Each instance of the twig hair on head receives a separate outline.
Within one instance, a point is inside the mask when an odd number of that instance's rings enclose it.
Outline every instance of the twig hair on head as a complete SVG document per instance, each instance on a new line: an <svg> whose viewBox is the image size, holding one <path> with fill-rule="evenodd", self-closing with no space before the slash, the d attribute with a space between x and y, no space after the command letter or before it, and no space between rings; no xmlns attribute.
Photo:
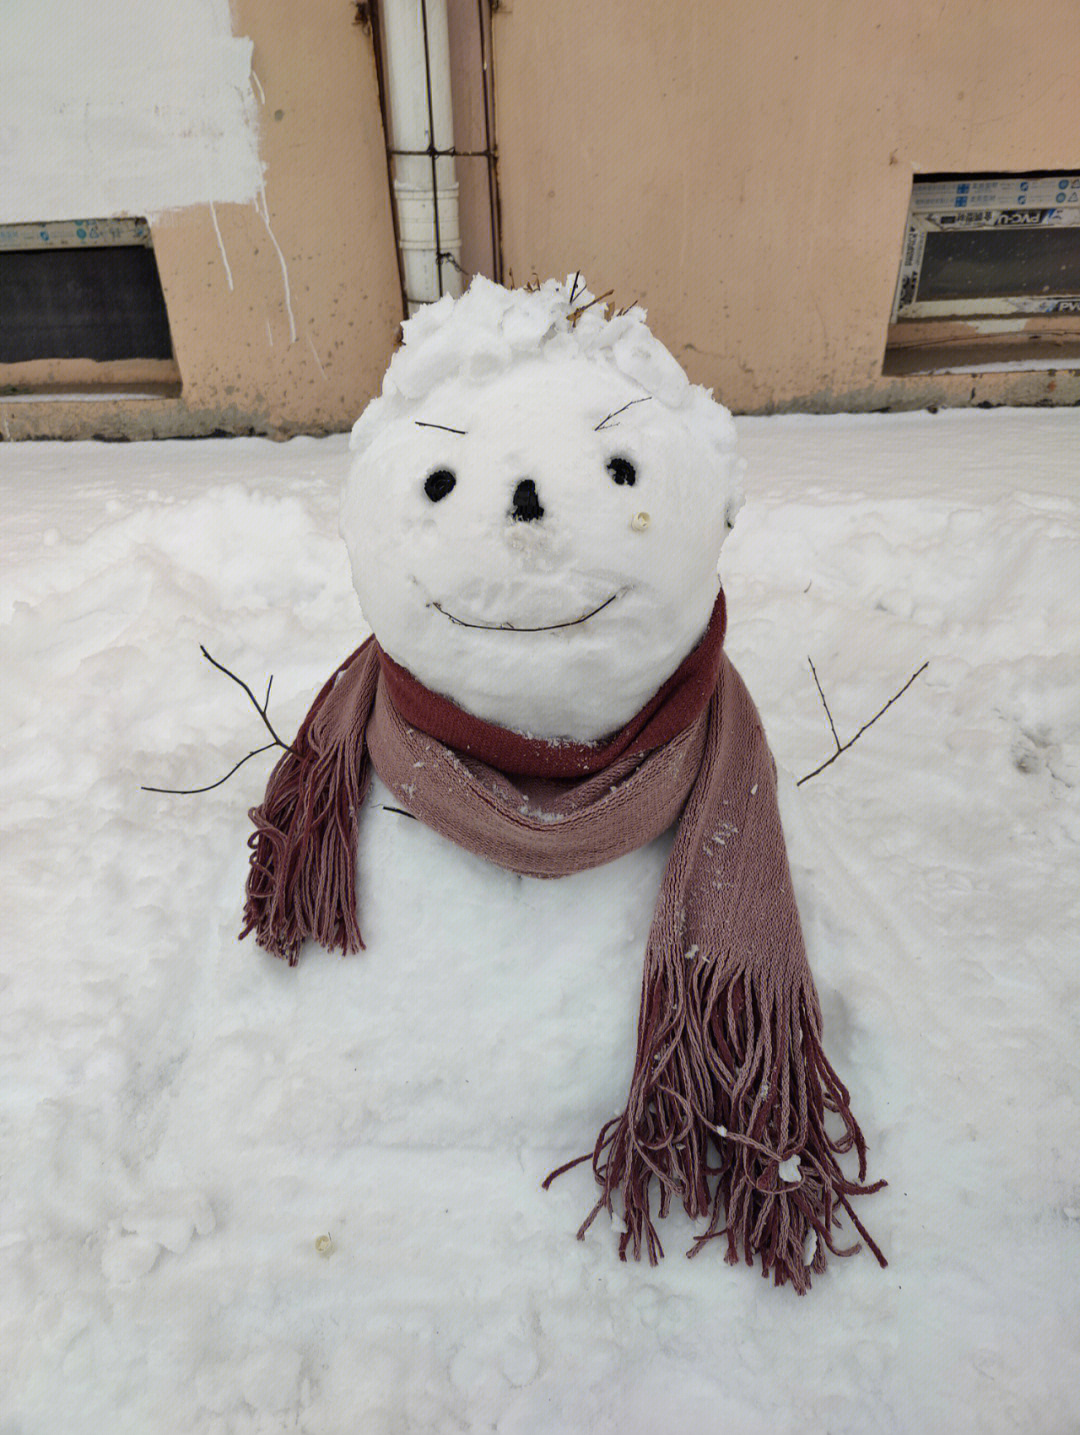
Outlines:
<svg viewBox="0 0 1080 1435"><path fill-rule="evenodd" d="M609 421L633 405L647 401L651 396L646 395L641 398L631 400L617 409L610 413L596 425L594 431L598 432L605 428Z"/></svg>
<svg viewBox="0 0 1080 1435"><path fill-rule="evenodd" d="M592 295L578 270L563 280L530 280L526 286L513 290L476 275L465 293L456 299L448 295L418 310L402 326L402 341L387 370L380 396L370 402L353 428L350 446L354 454L362 454L387 423L404 418L422 426L445 427L420 418L422 406L437 389L456 380L484 385L523 362L584 358L607 365L639 388L640 399L649 398L680 415L713 445L719 463L735 462L735 422L704 387L692 384L678 361L647 328L645 311L636 305L610 315L606 302L611 294Z"/></svg>

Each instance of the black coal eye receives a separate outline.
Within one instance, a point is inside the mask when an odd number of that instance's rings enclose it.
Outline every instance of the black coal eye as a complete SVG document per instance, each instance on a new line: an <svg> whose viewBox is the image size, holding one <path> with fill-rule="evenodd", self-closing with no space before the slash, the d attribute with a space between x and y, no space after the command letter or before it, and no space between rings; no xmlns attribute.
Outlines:
<svg viewBox="0 0 1080 1435"><path fill-rule="evenodd" d="M611 474L615 483L620 485L633 486L636 480L636 471L634 465L625 458L617 456L610 459L607 465L607 469Z"/></svg>
<svg viewBox="0 0 1080 1435"><path fill-rule="evenodd" d="M456 477L453 472L447 469L438 469L430 474L426 480L424 487L426 495L434 503L439 501L449 494L456 484Z"/></svg>

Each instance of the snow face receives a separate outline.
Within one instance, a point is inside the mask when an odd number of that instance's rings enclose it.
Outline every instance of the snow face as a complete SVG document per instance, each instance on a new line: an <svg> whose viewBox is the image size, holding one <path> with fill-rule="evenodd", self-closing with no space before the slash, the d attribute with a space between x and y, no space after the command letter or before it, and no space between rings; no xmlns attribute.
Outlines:
<svg viewBox="0 0 1080 1435"><path fill-rule="evenodd" d="M740 503L731 416L687 377L645 326L641 310L607 320L596 305L572 324L573 310L591 297L552 282L537 291L509 291L479 279L461 300L444 300L405 324L405 343L389 368L382 397L369 406L353 431L355 458L342 506L342 526L362 607L384 649L424 683L484 719L545 738L598 739L625 723L663 683L704 632L718 591L717 563L722 542Z"/></svg>

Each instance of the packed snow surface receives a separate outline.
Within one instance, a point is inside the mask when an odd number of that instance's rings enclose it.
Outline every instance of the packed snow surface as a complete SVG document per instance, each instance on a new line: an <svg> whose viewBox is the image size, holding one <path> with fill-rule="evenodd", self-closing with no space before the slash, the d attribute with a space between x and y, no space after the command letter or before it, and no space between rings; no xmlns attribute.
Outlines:
<svg viewBox="0 0 1080 1435"><path fill-rule="evenodd" d="M730 653L760 706L780 769L784 821L831 1053L889 1188L858 1207L891 1261L837 1260L803 1300L723 1261L719 1244L687 1262L688 1223L668 1217L661 1265L620 1264L608 1219L574 1241L595 1189L587 1165L540 1190L549 1169L586 1149L628 1088L644 939L666 843L566 880L533 882L488 866L370 798L361 829L362 954L346 959L311 949L295 971L237 940L249 807L262 795L270 753L200 797L141 792L211 783L264 737L244 692L201 659L199 643L262 693L272 671L271 720L290 736L320 682L365 633L336 520L348 441L0 445L4 880L0 1276L0 1429L7 1435L305 1431L311 1434L758 1432L1070 1432L1080 1427L1080 1178L1077 1045L1080 800L1080 411L996 411L738 421L748 501L723 552ZM925 673L854 745L810 782L794 784L836 749L807 661L811 657L844 742L926 661Z"/></svg>

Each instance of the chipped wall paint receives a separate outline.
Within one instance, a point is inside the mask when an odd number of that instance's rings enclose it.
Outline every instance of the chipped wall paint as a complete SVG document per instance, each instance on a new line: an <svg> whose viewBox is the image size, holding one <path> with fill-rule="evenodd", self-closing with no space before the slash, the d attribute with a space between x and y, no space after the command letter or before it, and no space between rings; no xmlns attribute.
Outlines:
<svg viewBox="0 0 1080 1435"><path fill-rule="evenodd" d="M264 180L258 142L257 103L251 83L252 40L233 36L228 0L170 0L169 5L147 5L144 0L110 0L109 5L73 6L65 0L0 0L0 223L125 214L149 215L196 204L255 201Z"/></svg>
<svg viewBox="0 0 1080 1435"><path fill-rule="evenodd" d="M214 433L288 435L346 430L378 387L399 332L401 293L372 41L343 0L230 0L233 37L224 0L169 0L168 6L110 0L80 10L108 13L102 23L82 19L75 5L61 23L57 0L39 0L68 49L50 68L42 57L53 42L33 0L0 0L0 232L7 214L30 211L32 223L57 202L73 220L114 201L137 215L149 211L154 250L169 318L179 390L141 360L104 367L86 359L0 366L0 438L153 438ZM101 116L115 91L114 135L99 142L98 174L85 173L85 108ZM64 70L79 81L81 99L69 106L57 76ZM141 109L119 104L127 76L145 101ZM156 83L138 73L160 58L170 72ZM32 121L40 134L20 137L16 164L14 129ZM34 187L22 169L53 167ZM70 52L73 44L90 58L81 70ZM24 100L15 104L10 88L15 73ZM153 113L163 103L174 119Z"/></svg>

